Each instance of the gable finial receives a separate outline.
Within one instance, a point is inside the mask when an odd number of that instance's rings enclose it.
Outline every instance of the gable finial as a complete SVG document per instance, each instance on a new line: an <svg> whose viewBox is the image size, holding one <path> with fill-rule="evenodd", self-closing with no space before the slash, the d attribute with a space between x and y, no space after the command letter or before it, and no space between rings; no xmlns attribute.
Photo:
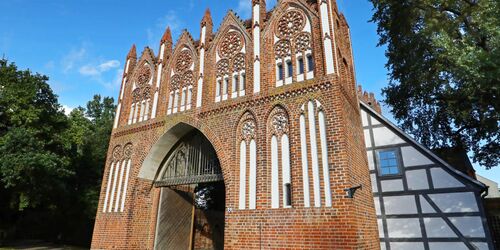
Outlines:
<svg viewBox="0 0 500 250"><path fill-rule="evenodd" d="M127 59L133 58L136 59L137 57L136 48L135 44L133 44L127 56Z"/></svg>
<svg viewBox="0 0 500 250"><path fill-rule="evenodd" d="M163 35L161 40L161 44L165 43L167 42L172 43L172 36L170 27L167 27L166 30Z"/></svg>

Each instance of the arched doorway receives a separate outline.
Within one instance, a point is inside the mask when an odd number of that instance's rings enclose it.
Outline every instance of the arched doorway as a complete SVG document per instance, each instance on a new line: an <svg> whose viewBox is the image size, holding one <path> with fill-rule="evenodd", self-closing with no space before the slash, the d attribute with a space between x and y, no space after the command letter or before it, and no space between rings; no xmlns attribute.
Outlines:
<svg viewBox="0 0 500 250"><path fill-rule="evenodd" d="M155 249L193 249L198 250L223 249L224 237L225 188L220 164L213 146L205 136L197 130L193 130L182 137L171 149L162 162L154 182L155 187L161 189L155 244Z"/></svg>

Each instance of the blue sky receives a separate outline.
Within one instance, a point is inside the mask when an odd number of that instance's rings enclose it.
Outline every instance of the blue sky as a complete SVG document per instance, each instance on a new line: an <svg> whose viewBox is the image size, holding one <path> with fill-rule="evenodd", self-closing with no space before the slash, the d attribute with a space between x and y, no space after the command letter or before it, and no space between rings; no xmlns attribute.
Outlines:
<svg viewBox="0 0 500 250"><path fill-rule="evenodd" d="M187 29L196 40L200 36L199 24L206 8L211 8L215 31L229 9L236 11L243 20L249 18L251 13L250 4L252 0L211 0L149 0L141 1L119 0L81 0L77 1L57 0L34 1L30 0L1 0L0 5L0 55L14 62L22 69L28 68L33 71L49 76L51 86L58 95L60 103L68 109L84 105L95 94L114 97L118 95L125 58L132 44L136 44L139 55L145 46L150 46L157 54L160 39L166 27L171 26L174 42L183 29ZM384 54L385 47L377 47L378 38L375 24L368 22L372 14L372 7L368 0L338 0L339 9L345 14L350 26L355 60L357 82L366 90L375 93L378 99L382 100L380 93L382 88L387 85L387 71L384 66L387 61ZM477 173L500 182L500 167L488 171L476 166ZM268 9L276 5L276 0L267 0ZM383 115L392 118L385 107Z"/></svg>

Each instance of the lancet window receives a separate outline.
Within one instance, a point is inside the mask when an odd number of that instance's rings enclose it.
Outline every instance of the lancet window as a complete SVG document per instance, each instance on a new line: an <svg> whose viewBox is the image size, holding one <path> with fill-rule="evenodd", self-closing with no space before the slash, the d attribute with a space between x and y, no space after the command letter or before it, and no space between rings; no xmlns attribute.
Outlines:
<svg viewBox="0 0 500 250"><path fill-rule="evenodd" d="M316 100L311 100L301 106L300 125L300 131L301 153L303 177L303 184L304 206L309 208L311 200L310 183L312 183L313 195L313 203L315 207L319 207L323 206L332 207L329 166L328 156L326 120L325 113L320 102Z"/></svg>
<svg viewBox="0 0 500 250"><path fill-rule="evenodd" d="M289 119L285 110L281 107L275 107L271 113L268 120L268 129L270 137L271 149L271 208L279 208L281 207L286 208L292 206L292 186L291 179L290 156L289 135L288 137L289 129Z"/></svg>
<svg viewBox="0 0 500 250"><path fill-rule="evenodd" d="M131 158L133 150L133 146L129 143L123 147L123 149L121 145L116 146L113 151L111 165L107 177L106 191L103 206L102 213L120 212L124 212L125 204L129 182L129 178L131 169Z"/></svg>
<svg viewBox="0 0 500 250"><path fill-rule="evenodd" d="M290 8L280 17L275 26L274 47L276 70L276 86L278 87L289 84L295 81L299 82L314 78L314 63L312 46L311 27L310 21L307 17L301 10L294 8Z"/></svg>
<svg viewBox="0 0 500 250"><path fill-rule="evenodd" d="M187 48L183 48L177 57L173 68L171 71L170 84L170 88L168 103L167 115L174 114L178 112L182 112L191 109L192 104L193 88L195 80L194 73L194 62L193 55L191 50Z"/></svg>
<svg viewBox="0 0 500 250"><path fill-rule="evenodd" d="M153 81L151 66L147 63L145 63L139 70L135 81L133 86L132 95L132 102L129 115L128 122L129 125L148 120L151 117L150 112L152 91L153 91L152 81Z"/></svg>
<svg viewBox="0 0 500 250"><path fill-rule="evenodd" d="M253 115L248 112L243 115L240 121L237 132L238 133L239 159L240 163L239 176L239 209L256 209L256 181L257 169L256 132L256 121Z"/></svg>
<svg viewBox="0 0 500 250"><path fill-rule="evenodd" d="M215 102L225 101L229 98L234 98L245 95L246 85L246 52L244 39L241 33L235 30L229 30L222 39L217 49L216 62L217 60L216 66L217 72L216 77Z"/></svg>

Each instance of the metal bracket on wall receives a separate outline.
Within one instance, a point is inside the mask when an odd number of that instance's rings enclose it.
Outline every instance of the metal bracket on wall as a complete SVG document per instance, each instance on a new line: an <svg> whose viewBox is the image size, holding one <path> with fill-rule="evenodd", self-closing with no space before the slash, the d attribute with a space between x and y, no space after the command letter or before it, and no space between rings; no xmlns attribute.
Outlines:
<svg viewBox="0 0 500 250"><path fill-rule="evenodd" d="M355 192L359 189L362 189L362 185L359 185L357 186L345 189L343 190L347 192L346 198L352 198L350 199L354 198L354 196Z"/></svg>

